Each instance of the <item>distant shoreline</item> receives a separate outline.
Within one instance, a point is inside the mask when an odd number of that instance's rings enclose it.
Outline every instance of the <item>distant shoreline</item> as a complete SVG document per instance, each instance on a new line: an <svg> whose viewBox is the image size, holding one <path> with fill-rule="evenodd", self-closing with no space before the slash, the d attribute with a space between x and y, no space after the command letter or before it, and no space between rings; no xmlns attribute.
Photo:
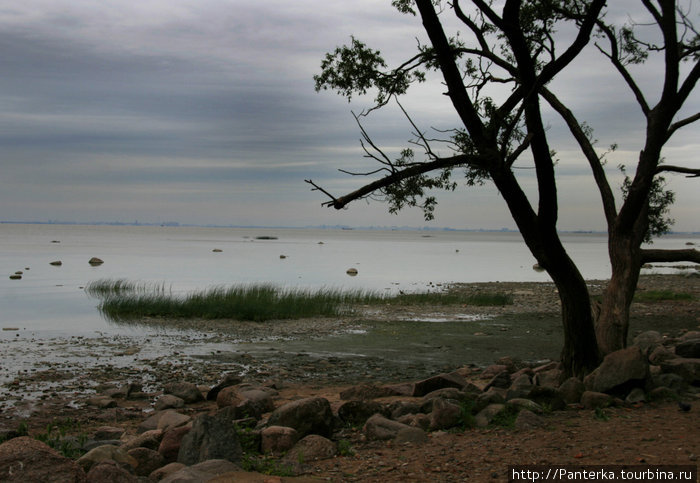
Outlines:
<svg viewBox="0 0 700 483"><path fill-rule="evenodd" d="M518 233L517 229L503 228L499 229L479 228L426 227L406 226L365 226L331 225L286 226L282 225L239 225L233 224L229 225L209 224L186 224L173 221L165 222L142 222L94 221L90 222L74 221L23 221L3 220L0 224L15 225L45 225L68 226L96 226L173 227L253 229L277 229L284 230L288 229L345 230L372 231L407 231L485 233ZM559 230L558 233L567 234L585 234L606 235L606 230ZM671 231L663 236L700 236L700 231Z"/></svg>

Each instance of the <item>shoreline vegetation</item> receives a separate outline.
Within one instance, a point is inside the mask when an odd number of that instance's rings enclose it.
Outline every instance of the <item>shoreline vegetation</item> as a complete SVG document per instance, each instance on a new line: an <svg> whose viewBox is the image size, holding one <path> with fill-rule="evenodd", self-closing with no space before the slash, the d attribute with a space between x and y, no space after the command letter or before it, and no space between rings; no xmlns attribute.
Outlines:
<svg viewBox="0 0 700 483"><path fill-rule="evenodd" d="M354 313L356 307L362 305L435 305L504 306L513 304L512 294L493 292L474 294L466 294L451 290L417 293L403 293L391 295L369 290L316 289L284 288L269 284L236 285L228 287L218 286L181 295L175 293L164 283L154 283L116 279L101 279L89 283L84 290L91 296L101 300L98 308L103 315L111 320L124 320L150 317L167 318L229 319L249 321L260 321L348 315Z"/></svg>

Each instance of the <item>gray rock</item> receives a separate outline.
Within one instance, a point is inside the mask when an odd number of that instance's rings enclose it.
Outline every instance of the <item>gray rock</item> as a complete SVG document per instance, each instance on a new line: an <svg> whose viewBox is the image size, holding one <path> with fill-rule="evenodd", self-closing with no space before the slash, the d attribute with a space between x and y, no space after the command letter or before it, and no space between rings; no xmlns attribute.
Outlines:
<svg viewBox="0 0 700 483"><path fill-rule="evenodd" d="M447 388L452 388L461 389L468 384L467 380L459 374L455 373L443 373L415 383L413 395L415 397L420 397L437 390Z"/></svg>
<svg viewBox="0 0 700 483"><path fill-rule="evenodd" d="M181 398L171 394L163 394L155 401L154 408L159 411L169 409L177 409L185 407L185 401Z"/></svg>
<svg viewBox="0 0 700 483"><path fill-rule="evenodd" d="M226 460L209 460L180 470L170 474L160 481L160 483L200 483L205 482L215 477L229 472L240 471L241 469L238 465Z"/></svg>
<svg viewBox="0 0 700 483"><path fill-rule="evenodd" d="M102 483L106 482L113 483L136 483L140 480L128 471L121 467L115 462L110 460L106 460L97 464L91 468L86 477L88 483Z"/></svg>
<svg viewBox="0 0 700 483"><path fill-rule="evenodd" d="M299 433L293 428L281 426L270 426L261 430L261 452L265 454L272 453L283 453L289 451L300 439Z"/></svg>
<svg viewBox="0 0 700 483"><path fill-rule="evenodd" d="M291 402L280 407L273 411L268 420L268 425L286 426L296 429L303 436L310 434L317 434L327 437L331 437L334 420L329 401L324 398L318 397L312 397Z"/></svg>
<svg viewBox="0 0 700 483"><path fill-rule="evenodd" d="M675 374L681 377L689 384L693 385L700 384L700 358L678 358L663 362L660 365L663 373Z"/></svg>
<svg viewBox="0 0 700 483"><path fill-rule="evenodd" d="M614 394L620 393L625 394L634 387L643 387L650 375L648 361L638 346L632 346L606 355L600 366L587 376L584 381L587 390L595 392L608 392Z"/></svg>
<svg viewBox="0 0 700 483"><path fill-rule="evenodd" d="M432 411L429 416L430 420L430 430L439 430L451 428L460 424L462 413L460 406L444 399L437 398L433 400Z"/></svg>
<svg viewBox="0 0 700 483"><path fill-rule="evenodd" d="M142 447L127 450L128 455L135 459L137 463L133 473L139 476L147 476L151 473L165 464L165 460L161 454L155 450Z"/></svg>
<svg viewBox="0 0 700 483"><path fill-rule="evenodd" d="M542 417L527 409L522 409L518 414L515 421L514 425L517 430L527 430L534 429L542 427L546 425L546 420Z"/></svg>
<svg viewBox="0 0 700 483"><path fill-rule="evenodd" d="M488 391L492 387L504 389L508 389L511 385L511 381L510 374L505 370L493 376L484 388L484 391Z"/></svg>
<svg viewBox="0 0 700 483"><path fill-rule="evenodd" d="M163 437L163 430L154 429L152 430L146 431L131 439L125 442L122 446L123 449L128 450L140 447L155 450L157 450Z"/></svg>
<svg viewBox="0 0 700 483"><path fill-rule="evenodd" d="M112 445L102 445L91 450L79 458L78 457L77 463L87 472L94 466L104 461L111 460L123 466L128 466L133 470L137 465L137 461L133 458L122 448Z"/></svg>
<svg viewBox="0 0 700 483"><path fill-rule="evenodd" d="M247 384L234 385L222 389L217 396L217 406L221 408L228 407L236 408L231 415L236 419L240 419L250 417L260 419L263 414L272 411L274 407L273 397L278 393L273 389Z"/></svg>
<svg viewBox="0 0 700 483"><path fill-rule="evenodd" d="M506 400L526 397L529 393L533 386L532 381L529 375L525 374L522 374L515 379L514 379L512 383L508 389L506 396Z"/></svg>
<svg viewBox="0 0 700 483"><path fill-rule="evenodd" d="M641 402L646 402L646 398L645 391L640 388L633 388L630 392L625 399L625 402L629 404L633 404Z"/></svg>
<svg viewBox="0 0 700 483"><path fill-rule="evenodd" d="M160 429L166 432L171 429L186 425L191 421L191 417L177 412L173 410L167 410L161 413L157 421L157 428L155 429Z"/></svg>
<svg viewBox="0 0 700 483"><path fill-rule="evenodd" d="M648 354L663 343L663 336L659 332L655 331L645 331L636 336L633 341L633 345L639 347L643 354Z"/></svg>
<svg viewBox="0 0 700 483"><path fill-rule="evenodd" d="M389 405L390 419L397 420L403 416L411 414L417 414L421 412L421 407L418 403L411 401L397 401Z"/></svg>
<svg viewBox="0 0 700 483"><path fill-rule="evenodd" d="M93 436L93 439L98 441L107 440L118 440L125 432L123 428L120 428L108 426L97 427Z"/></svg>
<svg viewBox="0 0 700 483"><path fill-rule="evenodd" d="M603 393L591 391L585 391L581 398L581 404L587 409L605 408L613 404L613 399L610 395Z"/></svg>
<svg viewBox="0 0 700 483"><path fill-rule="evenodd" d="M86 483L86 475L83 469L76 462L64 457L47 445L33 438L24 436L12 439L0 445L0 481L21 483L30 482L75 483Z"/></svg>
<svg viewBox="0 0 700 483"><path fill-rule="evenodd" d="M233 374L227 374L221 382L209 390L207 394L206 399L210 401L216 401L218 395L221 390L227 387L234 386L241 383L242 379L238 376Z"/></svg>
<svg viewBox="0 0 700 483"><path fill-rule="evenodd" d="M213 416L202 414L195 419L191 430L183 437L178 454L178 461L188 466L214 459L223 459L236 463L240 461L242 456L242 451L235 424L229 419L217 414Z"/></svg>
<svg viewBox="0 0 700 483"><path fill-rule="evenodd" d="M488 406L492 404L505 404L505 399L504 395L497 391L491 390L487 392L483 393L477 397L474 406L474 411L479 412Z"/></svg>
<svg viewBox="0 0 700 483"><path fill-rule="evenodd" d="M171 429L164 433L163 437L158 448L158 452L162 455L166 463L169 463L177 461L182 440L187 433L191 430L191 426L187 425Z"/></svg>
<svg viewBox="0 0 700 483"><path fill-rule="evenodd" d="M318 435L308 435L300 440L287 454L284 459L286 461L307 463L308 462L329 459L334 457L337 453L337 448L336 444L328 439Z"/></svg>
<svg viewBox="0 0 700 483"><path fill-rule="evenodd" d="M562 381L564 376L564 372L557 367L557 368L536 372L534 378L534 383L539 386L555 388L559 386Z"/></svg>
<svg viewBox="0 0 700 483"><path fill-rule="evenodd" d="M386 418L377 414L368 419L363 429L365 436L370 440L391 440L396 438L401 431L405 432L404 437L417 431L423 432L421 429L412 427Z"/></svg>
<svg viewBox="0 0 700 483"><path fill-rule="evenodd" d="M521 398L515 398L508 401L506 405L517 408L519 410L525 409L534 413L538 414L542 414L544 411L542 406L533 401L529 399Z"/></svg>
<svg viewBox="0 0 700 483"><path fill-rule="evenodd" d="M652 387L666 387L672 390L677 394L683 391L687 388L688 384L682 377L676 374L670 373L662 373L652 377Z"/></svg>
<svg viewBox="0 0 700 483"><path fill-rule="evenodd" d="M679 356L685 358L700 358L700 338L695 339L691 339L683 341L677 344L675 348L675 353Z"/></svg>
<svg viewBox="0 0 700 483"><path fill-rule="evenodd" d="M165 394L170 394L180 398L187 404L199 402L205 399L199 388L195 384L187 382L177 382L165 384L164 389Z"/></svg>
<svg viewBox="0 0 700 483"><path fill-rule="evenodd" d="M361 400L355 400L343 403L338 409L338 416L343 423L353 425L362 425L373 415L378 413L388 417L388 409L383 405L375 401Z"/></svg>
<svg viewBox="0 0 700 483"><path fill-rule="evenodd" d="M527 396L527 399L531 400L542 406L546 406L554 410L566 409L566 404L559 390L550 386L533 386L530 392Z"/></svg>
<svg viewBox="0 0 700 483"><path fill-rule="evenodd" d="M585 385L581 380L575 377L570 377L561 384L558 389L559 393L566 404L574 404L579 403L582 395L585 390Z"/></svg>
<svg viewBox="0 0 700 483"><path fill-rule="evenodd" d="M505 404L490 404L479 412L475 417L475 424L477 427L484 428L488 426L497 414L498 414L506 408Z"/></svg>
<svg viewBox="0 0 700 483"><path fill-rule="evenodd" d="M663 345L659 345L651 351L648 357L650 363L655 365L659 365L664 362L678 357L675 353L671 351Z"/></svg>

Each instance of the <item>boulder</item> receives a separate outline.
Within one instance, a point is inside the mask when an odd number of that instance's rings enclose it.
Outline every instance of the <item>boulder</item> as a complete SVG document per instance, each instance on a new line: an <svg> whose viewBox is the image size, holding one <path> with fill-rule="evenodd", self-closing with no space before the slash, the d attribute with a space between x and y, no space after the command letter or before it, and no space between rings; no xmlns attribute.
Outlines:
<svg viewBox="0 0 700 483"><path fill-rule="evenodd" d="M383 405L375 401L361 400L354 400L343 403L338 409L338 416L345 424L356 425L364 425L368 418L377 413L383 414L384 416L388 416L388 409Z"/></svg>
<svg viewBox="0 0 700 483"><path fill-rule="evenodd" d="M218 395L221 390L227 387L234 386L241 383L242 379L238 376L233 374L227 374L221 382L209 390L206 397L207 401L216 401Z"/></svg>
<svg viewBox="0 0 700 483"><path fill-rule="evenodd" d="M425 434L423 430L400 423L396 421L390 420L378 414L376 414L367 420L363 429L365 436L370 440L391 440L397 438L401 433L403 438L415 437L419 439L418 432Z"/></svg>
<svg viewBox="0 0 700 483"><path fill-rule="evenodd" d="M564 372L557 367L557 368L536 372L533 379L533 383L539 386L557 388L563 380L564 376Z"/></svg>
<svg viewBox="0 0 700 483"><path fill-rule="evenodd" d="M360 400L373 399L383 397L407 395L405 393L408 390L412 391L408 395L412 395L414 391L413 384L406 386L407 385L395 386L381 386L370 384L361 384L363 385L354 386L340 392L340 398L343 400Z"/></svg>
<svg viewBox="0 0 700 483"><path fill-rule="evenodd" d="M512 383L508 389L506 396L506 400L517 398L521 398L526 397L529 393L533 386L532 381L529 375L526 374L522 374L515 379L514 379Z"/></svg>
<svg viewBox="0 0 700 483"><path fill-rule="evenodd" d="M97 427L93 436L93 439L98 441L107 440L118 440L125 432L123 428L120 428L108 426Z"/></svg>
<svg viewBox="0 0 700 483"><path fill-rule="evenodd" d="M121 467L115 462L110 460L106 460L93 466L87 474L86 478L88 483L102 483L106 482L113 483L136 483L140 481L139 479L128 471Z"/></svg>
<svg viewBox="0 0 700 483"><path fill-rule="evenodd" d="M223 459L236 463L240 461L242 456L242 451L234 421L219 414L212 416L204 413L195 419L191 429L182 439L178 454L178 461L188 466L214 459Z"/></svg>
<svg viewBox="0 0 700 483"><path fill-rule="evenodd" d="M261 433L261 452L265 454L272 453L283 453L289 451L296 444L299 439L299 434L295 429L282 426L270 426L263 429Z"/></svg>
<svg viewBox="0 0 700 483"><path fill-rule="evenodd" d="M518 414L515 421L514 425L515 429L520 430L527 430L534 429L542 427L546 425L546 420L542 417L527 409L522 409Z"/></svg>
<svg viewBox="0 0 700 483"><path fill-rule="evenodd" d="M160 481L173 474L187 467L181 463L173 462L175 463L170 463L155 470L149 475L150 480L155 481Z"/></svg>
<svg viewBox="0 0 700 483"><path fill-rule="evenodd" d="M480 411L478 413L475 417L475 424L477 427L484 428L490 424L494 417L506 408L505 404L490 404Z"/></svg>
<svg viewBox="0 0 700 483"><path fill-rule="evenodd" d="M685 358L700 358L700 338L695 339L691 339L683 341L677 344L675 348L675 353L679 356Z"/></svg>
<svg viewBox="0 0 700 483"><path fill-rule="evenodd" d="M185 401L181 398L171 394L163 394L156 400L154 406L155 410L159 411L169 409L177 409L185 407Z"/></svg>
<svg viewBox="0 0 700 483"><path fill-rule="evenodd" d="M183 426L191 422L191 417L180 413L176 411L172 410L166 410L160 414L157 420L157 425L156 429L160 429L166 432L171 429Z"/></svg>
<svg viewBox="0 0 700 483"><path fill-rule="evenodd" d="M268 420L268 426L272 425L292 427L298 431L302 437L311 434L318 434L323 436L330 437L332 433L334 419L329 401L324 398L318 397L311 397L298 400L284 405L273 411Z"/></svg>
<svg viewBox="0 0 700 483"><path fill-rule="evenodd" d="M448 429L458 425L462 422L462 410L460 406L444 399L438 398L433 400L432 410L429 416L430 420L430 425L429 427L431 431L446 429Z"/></svg>
<svg viewBox="0 0 700 483"><path fill-rule="evenodd" d="M337 448L336 444L328 439L318 435L308 435L299 441L285 456L284 460L289 462L302 463L313 461L323 460L333 458L337 453Z"/></svg>
<svg viewBox="0 0 700 483"><path fill-rule="evenodd" d="M401 423L412 427L419 428L425 431L429 431L431 422L429 416L422 413L417 414L408 414L401 417L395 420Z"/></svg>
<svg viewBox="0 0 700 483"><path fill-rule="evenodd" d="M147 476L157 469L163 466L165 463L163 456L158 452L152 449L141 447L137 447L127 451L128 455L132 457L137 463L133 473L138 476Z"/></svg>
<svg viewBox="0 0 700 483"><path fill-rule="evenodd" d="M186 434L190 431L191 426L183 426L171 429L165 432L157 451L162 455L166 463L169 463L177 461L182 440Z"/></svg>
<svg viewBox="0 0 700 483"><path fill-rule="evenodd" d="M570 377L561 384L558 389L561 397L566 404L574 404L579 403L582 395L585 390L585 385L581 380L575 377Z"/></svg>
<svg viewBox="0 0 700 483"><path fill-rule="evenodd" d="M452 388L461 389L468 384L467 380L462 376L456 373L444 374L434 376L415 383L414 386L413 397L420 397L437 390L447 388Z"/></svg>
<svg viewBox="0 0 700 483"><path fill-rule="evenodd" d="M77 483L86 483L86 475L82 467L75 462L61 455L46 444L27 436L12 439L0 445L0 481L21 483L28 482Z"/></svg>
<svg viewBox="0 0 700 483"><path fill-rule="evenodd" d="M187 404L197 403L205 399L198 387L194 383L184 382L165 383L164 389L164 393L175 396L183 400Z"/></svg>
<svg viewBox="0 0 700 483"><path fill-rule="evenodd" d="M270 388L254 386L249 384L242 384L225 387L217 394L217 406L221 408L228 407L235 408L230 415L236 419L240 419L250 417L260 419L263 414L272 411L274 408L273 396L277 395L276 391Z"/></svg>
<svg viewBox="0 0 700 483"><path fill-rule="evenodd" d="M603 393L591 391L585 391L582 395L580 403L587 409L591 409L604 408L609 406L613 404L613 399L610 395Z"/></svg>
<svg viewBox="0 0 700 483"><path fill-rule="evenodd" d="M137 461L133 458L122 448L112 445L101 445L89 451L78 459L77 463L87 472L94 466L104 461L113 461L123 466L129 467L133 470L137 465Z"/></svg>
<svg viewBox="0 0 700 483"><path fill-rule="evenodd" d="M664 362L678 357L676 354L663 345L659 345L651 351L648 357L650 363L655 365L659 365Z"/></svg>
<svg viewBox="0 0 700 483"><path fill-rule="evenodd" d="M152 430L146 431L131 439L124 443L122 446L126 451L139 447L157 450L161 441L163 436L163 431L161 430L156 429Z"/></svg>
<svg viewBox="0 0 700 483"><path fill-rule="evenodd" d="M520 411L524 409L532 412L538 414L542 414L544 411L542 406L533 401L529 399L521 398L515 398L508 401L507 405L515 408Z"/></svg>
<svg viewBox="0 0 700 483"><path fill-rule="evenodd" d="M633 341L633 345L639 347L643 354L648 354L663 343L663 337L660 333L656 331L650 330L641 333L635 337Z"/></svg>
<svg viewBox="0 0 700 483"><path fill-rule="evenodd" d="M97 257L92 257L88 262L90 265L95 266L101 265L105 262L103 260Z"/></svg>
<svg viewBox="0 0 700 483"><path fill-rule="evenodd" d="M700 384L700 358L678 358L670 360L661 363L661 368L663 373L675 374L681 377L689 384L695 385Z"/></svg>
<svg viewBox="0 0 700 483"><path fill-rule="evenodd" d="M566 404L559 390L550 386L533 386L526 398L533 401L541 406L546 406L554 410L561 410L566 408Z"/></svg>
<svg viewBox="0 0 700 483"><path fill-rule="evenodd" d="M486 380L490 380L495 376L502 372L508 372L508 366L503 364L494 364L485 368L479 376L480 379Z"/></svg>
<svg viewBox="0 0 700 483"><path fill-rule="evenodd" d="M588 391L616 394L626 394L634 387L643 387L650 376L648 361L638 346L632 346L606 355L601 365L597 368L584 379L584 383Z"/></svg>
<svg viewBox="0 0 700 483"><path fill-rule="evenodd" d="M625 402L629 404L633 404L642 402L646 402L646 398L645 391L640 388L633 388L630 392L625 399Z"/></svg>
<svg viewBox="0 0 700 483"><path fill-rule="evenodd" d="M406 401L400 400L389 404L388 410L390 418L391 419L397 420L401 417L410 414L417 414L421 412L421 405L415 402L411 401Z"/></svg>
<svg viewBox="0 0 700 483"><path fill-rule="evenodd" d="M688 383L680 376L676 374L672 373L661 373L652 377L652 387L664 387L668 388L672 390L677 394L679 394L687 389Z"/></svg>
<svg viewBox="0 0 700 483"><path fill-rule="evenodd" d="M493 388L487 392L483 393L477 397L474 405L474 409L477 413L482 410L488 406L492 404L505 404L505 395L498 391Z"/></svg>
<svg viewBox="0 0 700 483"><path fill-rule="evenodd" d="M161 480L160 483L198 483L205 482L225 473L237 471L241 471L241 468L235 464L227 460L210 460L192 466L183 468L170 474Z"/></svg>
<svg viewBox="0 0 700 483"><path fill-rule="evenodd" d="M511 384L511 380L509 372L503 370L492 377L484 388L484 392L488 391L492 387L504 389L508 389Z"/></svg>

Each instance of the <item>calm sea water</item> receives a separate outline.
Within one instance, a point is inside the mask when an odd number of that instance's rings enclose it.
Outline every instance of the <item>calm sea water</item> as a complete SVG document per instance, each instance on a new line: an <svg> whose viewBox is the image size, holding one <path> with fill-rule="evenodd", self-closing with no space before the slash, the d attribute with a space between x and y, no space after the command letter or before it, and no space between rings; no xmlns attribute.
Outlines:
<svg viewBox="0 0 700 483"><path fill-rule="evenodd" d="M517 233L391 231L294 229L272 229L0 224L0 327L19 328L23 337L47 338L59 335L86 335L94 333L121 333L135 331L104 320L96 309L97 301L86 294L82 288L91 281L106 278L164 283L178 293L220 285L267 282L284 286L354 288L395 291L418 291L453 282L512 281L548 281L548 275L531 270L534 260ZM562 236L569 252L581 268L586 278L607 278L609 274L605 236L593 234L567 234ZM654 246L662 248L683 248L686 242L700 243L700 237L673 236L657 241ZM105 263L94 268L87 263L91 257L100 257ZM17 331L2 330L0 339L17 337ZM21 280L10 280L9 276L17 271L24 271ZM345 273L350 268L356 268L359 274L353 278ZM49 265L56 260L63 262L61 267Z"/></svg>

